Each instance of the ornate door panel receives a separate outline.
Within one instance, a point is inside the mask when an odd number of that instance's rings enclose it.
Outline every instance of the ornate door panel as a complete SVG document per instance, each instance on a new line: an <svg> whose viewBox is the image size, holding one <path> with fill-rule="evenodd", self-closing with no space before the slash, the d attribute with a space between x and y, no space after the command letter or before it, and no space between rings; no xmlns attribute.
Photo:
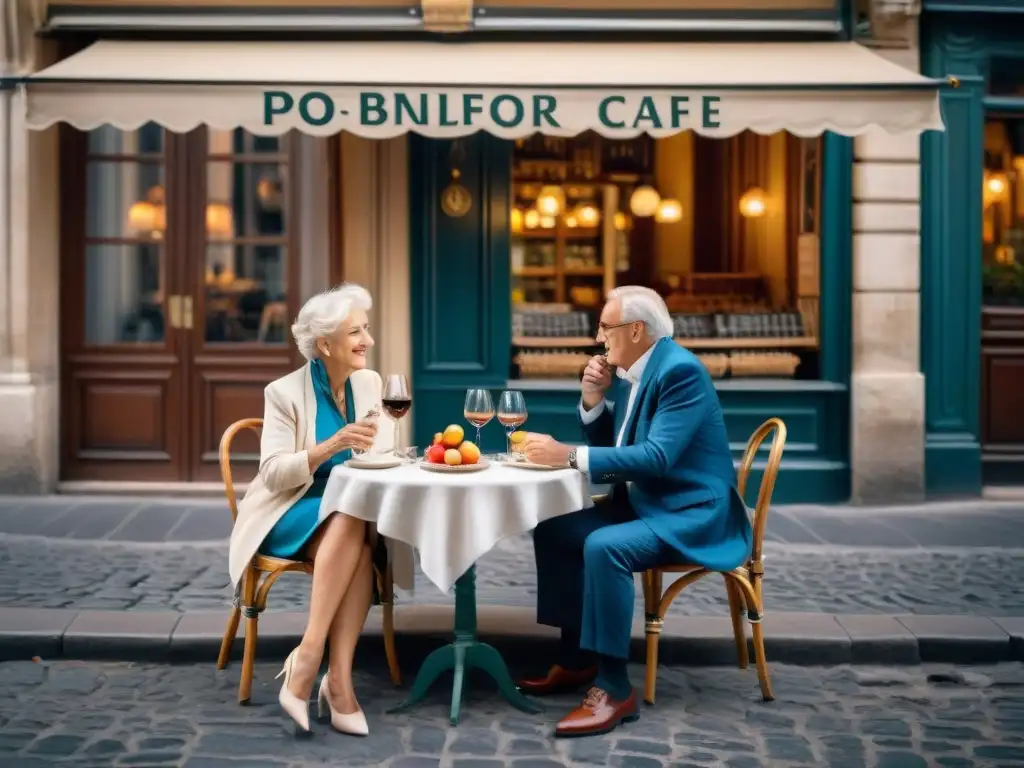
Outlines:
<svg viewBox="0 0 1024 768"><path fill-rule="evenodd" d="M62 472L65 480L175 481L185 478L184 429L185 390L179 292L184 244L172 224L183 214L177 203L183 192L169 170L182 161L182 140L152 124L135 131L121 131L107 125L85 133L62 128L61 301L62 375Z"/></svg>
<svg viewBox="0 0 1024 768"><path fill-rule="evenodd" d="M222 431L236 419L263 416L265 385L295 368L298 361L289 328L298 310L299 261L295 223L294 142L288 137L255 137L240 130L224 131L201 129L188 136L190 189L195 190L187 205L191 221L186 290L192 301L189 317L188 344L190 405L188 452L189 478L208 481L220 478L217 452ZM235 442L236 476L243 481L254 475L259 447L254 434L248 433Z"/></svg>

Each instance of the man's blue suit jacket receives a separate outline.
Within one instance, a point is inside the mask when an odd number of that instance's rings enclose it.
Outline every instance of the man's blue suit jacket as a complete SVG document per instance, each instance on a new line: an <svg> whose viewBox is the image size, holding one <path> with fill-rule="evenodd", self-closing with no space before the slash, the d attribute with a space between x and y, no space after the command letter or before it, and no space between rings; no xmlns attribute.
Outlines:
<svg viewBox="0 0 1024 768"><path fill-rule="evenodd" d="M621 447L615 444L628 404L631 383L616 377L605 401L616 403L588 425L581 425L588 445L588 468L592 481L602 484L628 483L628 498L638 517L647 523L656 536L679 553L680 561L718 570L730 570L746 562L752 546L752 532L747 510L736 489L736 476L719 399L711 378L698 358L668 337L657 342L644 369Z"/></svg>

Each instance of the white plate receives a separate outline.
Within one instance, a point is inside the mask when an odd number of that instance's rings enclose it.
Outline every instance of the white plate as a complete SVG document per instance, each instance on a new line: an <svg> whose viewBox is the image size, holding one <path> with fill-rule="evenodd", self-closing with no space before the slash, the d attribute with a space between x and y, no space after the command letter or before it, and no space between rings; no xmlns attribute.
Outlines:
<svg viewBox="0 0 1024 768"><path fill-rule="evenodd" d="M438 464L422 461L419 464L420 468L429 471L443 473L467 473L485 470L490 466L490 462L486 458L482 458L475 464L466 464L456 465Z"/></svg>
<svg viewBox="0 0 1024 768"><path fill-rule="evenodd" d="M380 455L371 457L355 457L351 458L345 462L345 466L360 469L383 469L396 467L401 465L404 461L401 457L390 455Z"/></svg>
<svg viewBox="0 0 1024 768"><path fill-rule="evenodd" d="M552 466L534 463L527 461L509 461L504 463L508 467L539 471L555 471L569 468L566 466Z"/></svg>

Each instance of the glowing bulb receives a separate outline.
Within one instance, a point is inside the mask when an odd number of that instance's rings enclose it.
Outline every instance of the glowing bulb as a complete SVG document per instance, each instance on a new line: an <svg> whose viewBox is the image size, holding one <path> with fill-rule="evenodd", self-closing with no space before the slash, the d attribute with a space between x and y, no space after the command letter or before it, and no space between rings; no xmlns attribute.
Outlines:
<svg viewBox="0 0 1024 768"><path fill-rule="evenodd" d="M565 202L565 194L562 188L554 185L543 186L540 191L536 203L537 210L543 215L550 216L556 216L563 210Z"/></svg>
<svg viewBox="0 0 1024 768"><path fill-rule="evenodd" d="M540 215L540 227L543 229L553 229L556 225L557 222L555 216Z"/></svg>
<svg viewBox="0 0 1024 768"><path fill-rule="evenodd" d="M1007 188L1007 182L1005 177L1001 174L994 174L986 180L986 188L990 195L994 197L999 197L1003 195Z"/></svg>
<svg viewBox="0 0 1024 768"><path fill-rule="evenodd" d="M600 213L595 205L588 203L578 205L575 211L575 217L578 222L579 226L591 228L596 227L600 220Z"/></svg>
<svg viewBox="0 0 1024 768"><path fill-rule="evenodd" d="M661 201L659 193L651 186L644 185L639 187L633 192L629 202L630 209L635 216L643 218L653 216L656 212Z"/></svg>
<svg viewBox="0 0 1024 768"><path fill-rule="evenodd" d="M615 212L613 219L613 223L616 230L621 231L625 231L628 227L628 219L625 213L621 212Z"/></svg>
<svg viewBox="0 0 1024 768"><path fill-rule="evenodd" d="M681 204L678 200L672 199L663 199L660 203L655 216L656 222L666 224L679 222L682 218L683 214Z"/></svg>
<svg viewBox="0 0 1024 768"><path fill-rule="evenodd" d="M513 233L517 233L522 232L524 215L522 209L515 207L511 209L510 216L510 228Z"/></svg>
<svg viewBox="0 0 1024 768"><path fill-rule="evenodd" d="M764 192L760 188L754 187L749 190L740 198L739 205L739 211L741 215L747 218L755 218L763 216L766 211L766 204Z"/></svg>
<svg viewBox="0 0 1024 768"><path fill-rule="evenodd" d="M579 224L575 215L569 214L565 219L565 224L567 228L578 228Z"/></svg>

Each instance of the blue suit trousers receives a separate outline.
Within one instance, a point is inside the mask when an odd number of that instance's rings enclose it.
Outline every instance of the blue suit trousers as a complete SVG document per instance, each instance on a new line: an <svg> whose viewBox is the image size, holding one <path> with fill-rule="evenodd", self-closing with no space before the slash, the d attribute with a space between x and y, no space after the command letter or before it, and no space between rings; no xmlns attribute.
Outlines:
<svg viewBox="0 0 1024 768"><path fill-rule="evenodd" d="M632 621L636 596L634 574L650 568L680 562L680 553L657 537L645 520L639 519L630 505L624 487L591 508L544 521L535 528L534 543L538 584L537 623L579 633L581 649L621 659L628 659Z"/></svg>

